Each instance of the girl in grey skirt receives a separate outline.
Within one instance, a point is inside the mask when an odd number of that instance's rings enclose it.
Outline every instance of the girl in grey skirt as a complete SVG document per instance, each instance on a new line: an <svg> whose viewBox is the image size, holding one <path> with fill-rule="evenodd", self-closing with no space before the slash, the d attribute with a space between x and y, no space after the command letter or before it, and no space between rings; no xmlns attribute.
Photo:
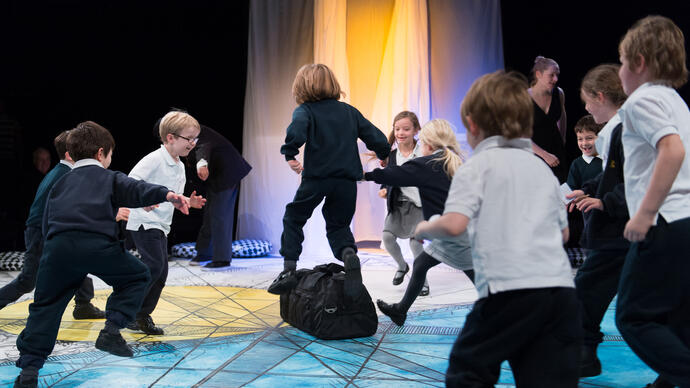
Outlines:
<svg viewBox="0 0 690 388"><path fill-rule="evenodd" d="M395 273L392 283L397 286L402 283L405 275L410 269L404 258L397 239L409 239L410 248L414 257L422 252L422 244L412 238L417 224L423 220L420 195L417 187L401 187L383 184L378 196L387 199L387 213L382 234L382 240L385 248L398 265L398 269ZM412 111L402 111L394 117L393 129L387 139L391 145L397 143L397 148L392 151L387 162L386 169L399 166L421 155L420 149L415 138L420 129L418 118Z"/></svg>

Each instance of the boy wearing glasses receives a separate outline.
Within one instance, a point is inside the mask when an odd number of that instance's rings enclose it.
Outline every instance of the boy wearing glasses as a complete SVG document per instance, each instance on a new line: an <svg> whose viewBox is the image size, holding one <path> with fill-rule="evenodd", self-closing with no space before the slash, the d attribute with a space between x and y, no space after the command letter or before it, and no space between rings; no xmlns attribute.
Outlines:
<svg viewBox="0 0 690 388"><path fill-rule="evenodd" d="M171 203L164 203L154 207L131 209L126 229L130 231L134 243L151 273L151 281L147 289L143 303L136 316L136 320L127 327L133 330L139 330L150 335L164 335L163 329L155 325L151 316L158 302L168 274L168 258L167 235L170 231L174 209ZM162 118L159 127L159 133L162 144L159 149L150 153L140 160L130 172L128 177L164 186L176 193L183 193L186 180L184 163L179 158L187 155L195 147L200 131L200 126L196 119L182 111L171 111ZM201 208L205 203L205 199L193 192L190 196L190 207Z"/></svg>

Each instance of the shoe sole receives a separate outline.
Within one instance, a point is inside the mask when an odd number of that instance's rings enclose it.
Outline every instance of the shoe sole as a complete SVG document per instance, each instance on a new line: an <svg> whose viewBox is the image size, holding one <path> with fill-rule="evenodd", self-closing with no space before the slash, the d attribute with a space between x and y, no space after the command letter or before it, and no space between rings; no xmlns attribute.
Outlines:
<svg viewBox="0 0 690 388"><path fill-rule="evenodd" d="M202 266L212 261L213 260L209 260L207 261L200 261L202 262L190 261L189 264L191 266Z"/></svg>

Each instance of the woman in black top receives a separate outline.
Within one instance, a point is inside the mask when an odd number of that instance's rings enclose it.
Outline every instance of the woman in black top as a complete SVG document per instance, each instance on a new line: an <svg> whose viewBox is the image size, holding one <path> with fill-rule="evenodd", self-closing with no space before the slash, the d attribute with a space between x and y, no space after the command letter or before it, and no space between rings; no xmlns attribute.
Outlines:
<svg viewBox="0 0 690 388"><path fill-rule="evenodd" d="M528 91L533 100L534 112L534 118L532 139L534 153L541 158L550 166L560 183L566 182L568 171L568 164L566 158L565 140L566 126L566 115L564 105L564 93L556 84L560 73L559 66L554 60L538 56L532 70L533 81Z"/></svg>

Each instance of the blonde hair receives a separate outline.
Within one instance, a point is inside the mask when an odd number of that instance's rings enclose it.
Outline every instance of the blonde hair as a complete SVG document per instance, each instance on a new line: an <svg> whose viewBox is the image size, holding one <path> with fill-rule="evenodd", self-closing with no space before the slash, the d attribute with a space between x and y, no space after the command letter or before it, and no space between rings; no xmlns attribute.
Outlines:
<svg viewBox="0 0 690 388"><path fill-rule="evenodd" d="M393 145L396 139L395 136L395 123L400 120L406 118L410 120L413 125L414 129L420 130L420 126L419 121L415 113L410 111L402 111L395 116L393 122L393 128L388 136L388 140L389 144ZM416 143L416 139L414 142Z"/></svg>
<svg viewBox="0 0 690 388"><path fill-rule="evenodd" d="M433 119L425 124L422 128L419 137L420 141L429 146L435 150L443 149L442 155L432 160L436 161L443 162L443 168L448 177L452 178L456 170L462 163L464 159L452 125L447 121L443 119Z"/></svg>
<svg viewBox="0 0 690 388"><path fill-rule="evenodd" d="M686 65L686 54L684 46L684 36L681 30L668 18L656 15L646 17L637 21L627 32L619 44L619 54L629 62L632 70L640 66L640 57L644 58L645 63L656 82L675 88L679 88L687 82L688 72Z"/></svg>
<svg viewBox="0 0 690 388"><path fill-rule="evenodd" d="M601 64L588 71L582 81L581 86L581 92L589 95L592 97L597 97L598 93L602 93L605 98L611 102L614 106L619 107L624 103L627 97L623 90L621 81L618 72L621 66L613 64Z"/></svg>
<svg viewBox="0 0 690 388"><path fill-rule="evenodd" d="M200 126L197 120L186 112L175 110L169 112L161 119L159 127L159 134L162 142L167 144L167 134L178 135L186 128L191 127L200 130Z"/></svg>
<svg viewBox="0 0 690 388"><path fill-rule="evenodd" d="M507 73L501 70L487 74L474 81L462 102L460 112L464 125L469 129L468 116L471 116L472 120L483 132L484 137L500 135L508 139L523 137L530 138L532 134L533 114L532 100L527 91L527 84L523 75L515 72Z"/></svg>
<svg viewBox="0 0 690 388"><path fill-rule="evenodd" d="M530 83L530 87L537 83L536 74L537 71L543 72L551 68L555 68L556 73L560 73L560 68L558 64L555 60L541 56L537 56L535 59L534 64L531 70L530 75L531 82Z"/></svg>
<svg viewBox="0 0 690 388"><path fill-rule="evenodd" d="M293 95L298 105L307 102L313 102L328 99L338 99L345 94L341 89L339 84L334 74L326 65L320 64L308 64L301 67L297 73L292 88Z"/></svg>

